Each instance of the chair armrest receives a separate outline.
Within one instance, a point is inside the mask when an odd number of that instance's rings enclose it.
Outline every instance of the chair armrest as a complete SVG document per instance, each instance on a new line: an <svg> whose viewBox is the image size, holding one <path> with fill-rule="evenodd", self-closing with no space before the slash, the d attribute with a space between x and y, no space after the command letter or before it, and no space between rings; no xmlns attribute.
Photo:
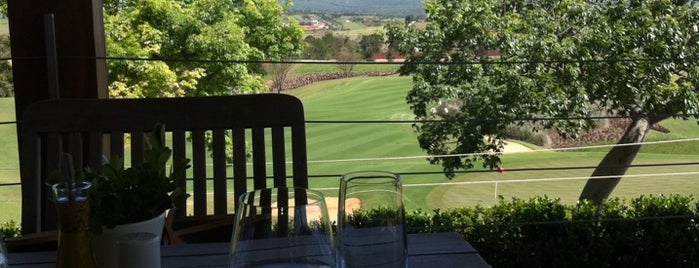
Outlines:
<svg viewBox="0 0 699 268"><path fill-rule="evenodd" d="M232 230L234 219L234 215L230 214L220 215L189 216L181 220L175 220L174 209L169 211L165 223L165 227L163 237L163 245L172 245L201 242L215 242L230 241L230 237L226 237ZM212 231L218 234L218 241L210 241ZM227 232L218 232L222 229Z"/></svg>
<svg viewBox="0 0 699 268"><path fill-rule="evenodd" d="M12 238L6 238L5 242L8 252L17 252L40 251L54 250L57 248L58 232L57 230L52 230L39 233L25 234L20 237Z"/></svg>

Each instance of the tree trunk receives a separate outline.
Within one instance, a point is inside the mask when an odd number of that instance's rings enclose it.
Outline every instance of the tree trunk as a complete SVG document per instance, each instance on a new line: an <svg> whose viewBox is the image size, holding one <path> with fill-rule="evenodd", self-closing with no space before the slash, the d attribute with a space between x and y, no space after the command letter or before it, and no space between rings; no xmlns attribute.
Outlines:
<svg viewBox="0 0 699 268"><path fill-rule="evenodd" d="M294 65L289 63L273 63L269 64L265 64L264 67L268 74L271 76L272 80L271 90L274 92L279 93L284 90L285 82L287 79L289 72L293 69Z"/></svg>
<svg viewBox="0 0 699 268"><path fill-rule="evenodd" d="M578 200L589 200L599 206L603 200L607 199L627 170L636 156L642 145L617 146L613 147L605 156L598 165L587 182ZM633 120L617 144L619 145L643 142L653 123L648 117L638 117ZM595 178L600 176L605 176L605 178Z"/></svg>

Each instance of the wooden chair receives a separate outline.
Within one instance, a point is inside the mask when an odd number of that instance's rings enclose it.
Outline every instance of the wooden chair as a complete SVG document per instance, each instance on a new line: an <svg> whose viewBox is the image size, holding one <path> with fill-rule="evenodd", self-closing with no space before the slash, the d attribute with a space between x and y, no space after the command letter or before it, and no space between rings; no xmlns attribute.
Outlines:
<svg viewBox="0 0 699 268"><path fill-rule="evenodd" d="M49 192L44 181L48 173L58 168L60 152L71 153L75 162L98 167L105 156L130 154L132 165L142 162L143 136L157 123L164 123L168 134L172 141L173 159L191 158L192 167L188 172L187 181L178 182L191 195L187 202L177 203L167 218L166 243L178 243L190 241L209 241L203 236L192 235L191 239L184 238L188 234L219 227L228 233L214 233L215 238L222 241L229 240L233 220L232 213L240 195L249 190L248 178L252 177L254 189L278 186L308 187L304 114L302 104L296 97L283 94L259 94L230 96L144 99L65 99L41 101L28 106L21 120L20 156L22 193L22 234L34 234L57 229L54 206L48 201ZM226 148L227 139L234 145L232 166L227 162ZM213 150L207 151L207 138L210 134ZM125 134L129 134L131 146L125 146ZM250 152L241 148L247 147L251 152L251 158L245 155ZM212 189L211 195L206 191Z"/></svg>

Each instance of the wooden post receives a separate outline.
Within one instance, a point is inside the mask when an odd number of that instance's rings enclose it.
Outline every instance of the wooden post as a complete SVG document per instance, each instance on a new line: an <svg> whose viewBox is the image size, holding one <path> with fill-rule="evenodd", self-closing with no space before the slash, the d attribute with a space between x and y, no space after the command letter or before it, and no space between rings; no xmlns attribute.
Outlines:
<svg viewBox="0 0 699 268"><path fill-rule="evenodd" d="M20 133L22 115L25 108L36 101L50 98L108 98L105 54L106 52L102 10L102 0L8 0L8 13L11 43L16 116L18 133ZM53 222L53 225L39 226L32 230L21 230L26 234L55 228L55 209L44 209L42 217L44 222ZM48 191L42 188L42 197L24 196L22 198L41 198L44 208L51 207L46 198ZM21 135L18 135L18 145L22 146ZM20 169L26 164L20 162Z"/></svg>
<svg viewBox="0 0 699 268"><path fill-rule="evenodd" d="M59 97L64 98L107 98L106 78L105 43L102 9L102 0L8 0L9 25L11 36L11 45L13 60L13 75L15 95L15 111L19 121L25 107L36 101L49 98L49 82L46 55L44 18L46 14L53 14L55 30Z"/></svg>

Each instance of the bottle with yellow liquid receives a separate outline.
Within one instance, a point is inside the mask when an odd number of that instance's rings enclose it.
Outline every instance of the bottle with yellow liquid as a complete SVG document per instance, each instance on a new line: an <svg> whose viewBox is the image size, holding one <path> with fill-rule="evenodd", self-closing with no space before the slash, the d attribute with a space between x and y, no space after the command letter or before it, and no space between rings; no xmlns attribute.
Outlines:
<svg viewBox="0 0 699 268"><path fill-rule="evenodd" d="M65 182L52 185L54 200L57 212L59 224L58 245L57 252L56 267L63 268L83 267L88 268L96 267L95 261L90 244L89 225L89 208L88 191L91 185L89 182Z"/></svg>

